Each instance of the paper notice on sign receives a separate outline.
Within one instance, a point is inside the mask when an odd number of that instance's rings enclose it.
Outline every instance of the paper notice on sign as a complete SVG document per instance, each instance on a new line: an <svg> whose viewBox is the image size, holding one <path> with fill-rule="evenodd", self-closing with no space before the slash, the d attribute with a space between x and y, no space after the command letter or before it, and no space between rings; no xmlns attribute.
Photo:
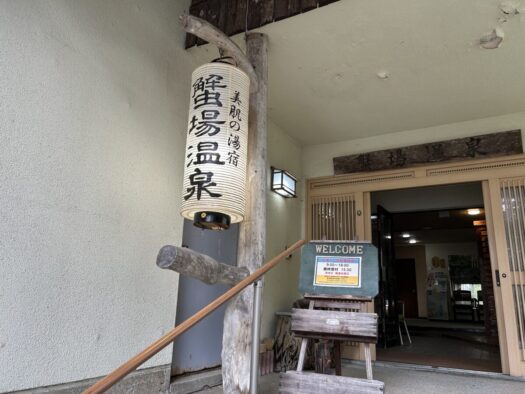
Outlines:
<svg viewBox="0 0 525 394"><path fill-rule="evenodd" d="M314 286L341 287L361 287L361 257L327 256L316 256Z"/></svg>

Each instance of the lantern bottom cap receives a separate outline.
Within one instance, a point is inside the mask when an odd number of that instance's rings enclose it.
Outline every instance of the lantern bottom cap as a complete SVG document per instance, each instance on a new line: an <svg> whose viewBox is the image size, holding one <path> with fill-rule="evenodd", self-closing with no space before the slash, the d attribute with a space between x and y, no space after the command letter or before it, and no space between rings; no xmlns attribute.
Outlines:
<svg viewBox="0 0 525 394"><path fill-rule="evenodd" d="M231 219L229 215L223 213L210 211L201 211L194 214L194 225L199 228L213 230L227 230L230 226Z"/></svg>

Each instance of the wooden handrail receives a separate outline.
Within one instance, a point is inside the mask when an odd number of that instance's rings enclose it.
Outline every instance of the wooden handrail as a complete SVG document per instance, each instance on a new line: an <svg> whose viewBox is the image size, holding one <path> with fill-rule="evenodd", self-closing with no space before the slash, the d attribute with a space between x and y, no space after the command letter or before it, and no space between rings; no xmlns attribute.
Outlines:
<svg viewBox="0 0 525 394"><path fill-rule="evenodd" d="M137 368L172 342L179 336L216 309L239 293L245 288L254 282L275 266L282 260L308 241L300 240L276 256L240 282L189 318L171 330L166 334L112 372L84 391L83 394L96 394L104 392Z"/></svg>

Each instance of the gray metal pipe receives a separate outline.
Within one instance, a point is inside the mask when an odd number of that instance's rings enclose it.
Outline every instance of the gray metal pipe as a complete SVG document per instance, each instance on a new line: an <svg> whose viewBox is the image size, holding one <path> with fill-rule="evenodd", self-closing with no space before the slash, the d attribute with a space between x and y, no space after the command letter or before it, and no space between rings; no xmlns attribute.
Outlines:
<svg viewBox="0 0 525 394"><path fill-rule="evenodd" d="M250 367L250 394L258 394L259 376L259 362L260 358L259 354L260 346L261 311L262 301L262 296L263 284L262 280L254 281L253 309L252 330L251 364Z"/></svg>

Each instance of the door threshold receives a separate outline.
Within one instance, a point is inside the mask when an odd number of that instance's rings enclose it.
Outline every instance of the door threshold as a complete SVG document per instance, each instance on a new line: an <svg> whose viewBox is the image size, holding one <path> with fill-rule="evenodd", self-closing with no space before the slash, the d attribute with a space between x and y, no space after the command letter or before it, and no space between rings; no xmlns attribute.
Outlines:
<svg viewBox="0 0 525 394"><path fill-rule="evenodd" d="M425 372L431 372L463 376L482 377L501 380L516 381L525 382L525 377L510 376L510 375L497 372L492 372L460 369L426 365L396 362L386 361L373 361L373 366L378 367ZM343 365L358 365L363 366L365 361L343 359Z"/></svg>

